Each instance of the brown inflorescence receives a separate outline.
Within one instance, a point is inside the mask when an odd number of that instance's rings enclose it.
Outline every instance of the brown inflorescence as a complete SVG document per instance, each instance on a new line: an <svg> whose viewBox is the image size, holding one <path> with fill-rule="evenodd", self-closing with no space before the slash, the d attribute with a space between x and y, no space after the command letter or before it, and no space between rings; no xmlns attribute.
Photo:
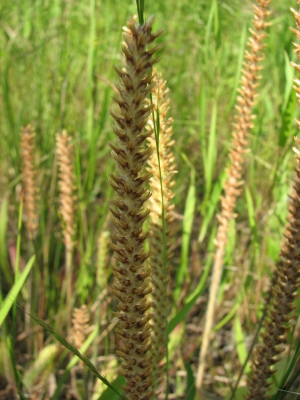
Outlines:
<svg viewBox="0 0 300 400"><path fill-rule="evenodd" d="M225 196L221 198L222 209L221 213L218 217L219 224L216 241L216 248L223 248L220 257L223 257L226 243L228 239L227 235L230 221L237 216L234 212L236 201L241 192L244 181L241 180L243 164L243 153L246 153L247 139L248 135L253 126L252 120L256 117L252 114L257 95L258 81L261 77L258 72L263 68L259 64L263 59L261 52L264 47L263 40L266 37L265 28L270 25L265 20L270 13L267 8L271 0L258 0L259 6L254 5L254 17L253 22L254 30L250 28L251 35L248 42L248 48L245 52L245 59L243 66L241 82L241 86L238 90L239 94L237 98L235 121L233 124L233 136L232 147L229 154L230 162L227 172L227 179L224 186Z"/></svg>
<svg viewBox="0 0 300 400"><path fill-rule="evenodd" d="M59 209L62 219L62 230L66 253L66 297L67 305L70 306L70 302L72 295L72 265L73 249L75 244L76 218L76 202L77 198L75 195L75 178L73 162L73 146L70 138L64 129L61 134L56 134L56 139L59 173L59 195L60 205ZM68 314L68 327L70 327L70 314Z"/></svg>
<svg viewBox="0 0 300 400"><path fill-rule="evenodd" d="M64 129L61 134L56 134L56 140L59 171L59 193L60 207L59 209L62 217L64 241L67 251L72 251L74 245L76 202L76 196L74 195L75 187L75 179L73 163L73 147L71 143L71 139Z"/></svg>
<svg viewBox="0 0 300 400"><path fill-rule="evenodd" d="M196 385L198 389L201 387L204 374L205 364L209 341L210 334L212 329L217 292L223 268L223 260L226 246L228 239L229 222L237 216L234 212L238 196L241 194L243 183L241 179L243 166L243 154L246 152L247 140L249 133L253 126L253 108L257 95L258 81L260 78L259 71L263 68L258 64L264 59L261 53L264 46L263 41L266 36L266 28L269 24L266 19L270 13L267 8L271 0L257 0L257 5L254 5L254 19L252 20L253 28L249 28L251 35L247 44L247 48L245 52L241 80L241 86L238 91L235 120L233 124L232 143L231 149L229 155L230 162L227 171L227 178L224 185L224 190L225 194L221 199L221 213L217 216L219 224L215 241L216 250L214 257L214 264L209 299L206 316L206 323L204 329L201 352L199 358L199 366Z"/></svg>
<svg viewBox="0 0 300 400"><path fill-rule="evenodd" d="M300 253L299 248L300 226L299 214L300 210L300 155L299 151L295 149L297 162L296 175L294 182L294 191L290 198L288 222L286 229L284 245L280 255L280 261L277 265L275 283L271 289L270 294L270 301L267 306L266 315L263 326L263 332L260 336L259 340L260 342L255 349L252 358L252 369L248 384L249 391L246 398L248 400L264 400L270 398L267 394L270 384L268 380L276 371L273 366L279 361L279 356L286 347L286 334L291 330L292 326L291 322L295 321L295 316L293 312L296 308L294 303L300 284ZM300 140L295 138L297 144L300 144Z"/></svg>
<svg viewBox="0 0 300 400"><path fill-rule="evenodd" d="M266 317L264 321L262 334L260 335L259 342L252 357L252 368L251 375L248 382L249 391L246 397L247 400L262 400L269 399L268 391L270 384L269 378L276 372L275 365L280 360L280 354L286 347L286 334L291 331L292 325L296 317L294 312L296 307L294 303L300 284L300 248L299 250L300 224L299 216L300 210L300 152L295 149L297 163L296 170L296 175L294 179L293 193L290 197L287 225L286 225L284 241L280 255L280 260L277 265L274 274L273 285L270 291L270 301L266 309ZM300 13L292 9L297 25L297 29L292 29L300 41ZM300 103L300 81L295 78L295 89L297 93L298 101ZM300 58L300 45L295 44L295 51ZM292 63L292 64L300 74L300 65ZM295 138L298 145L300 144L300 140ZM300 121L297 121L298 126L300 127Z"/></svg>
<svg viewBox="0 0 300 400"><path fill-rule="evenodd" d="M72 328L70 337L71 341L73 341L76 348L80 349L84 342L87 336L87 331L89 319L89 313L87 309L86 305L83 305L79 308L74 308L72 316ZM82 366L84 365L81 359L78 363Z"/></svg>
<svg viewBox="0 0 300 400"><path fill-rule="evenodd" d="M148 235L143 232L143 224L150 212L144 209L144 204L152 194L144 186L152 174L143 171L146 163L151 153L151 149L145 147L145 141L152 133L144 129L152 109L151 105L147 104L146 99L153 87L151 68L159 59L152 57L160 47L159 45L147 49L163 31L152 33L153 17L149 17L146 23L140 26L136 23L135 19L131 19L124 31L124 38L123 51L126 63L125 70L115 69L121 79L121 83L117 85L120 97L114 97L114 101L119 105L120 113L110 112L116 122L113 128L118 138L118 144L110 144L112 155L116 162L116 174L111 174L110 183L116 194L114 200L115 207L111 208L116 232L111 235L113 242L111 246L115 253L118 264L113 267L114 281L113 291L119 301L116 315L120 320L116 333L119 340L119 348L116 353L124 359L119 371L127 379L124 388L130 400L149 400L153 393L151 376L149 351L151 347L149 321L150 316L146 313L150 306L147 296L150 292L149 283L150 271L145 267L145 262L149 255L144 250L144 242Z"/></svg>
<svg viewBox="0 0 300 400"><path fill-rule="evenodd" d="M148 170L152 175L150 182L150 187L152 192L152 196L149 200L150 217L149 236L149 245L151 250L150 259L152 295L151 329L152 345L151 351L152 355L152 372L154 387L156 392L158 387L164 376L164 368L161 363L166 354L166 323L168 312L168 302L169 292L168 288L170 271L170 261L173 255L174 239L175 230L173 213L174 205L171 203L174 196L172 189L174 185L173 177L175 172L174 159L172 148L173 144L172 135L173 131L172 126L173 119L167 117L170 101L168 97L169 90L165 87L167 82L162 79L161 74L157 74L155 81L155 86L152 92L152 99L154 110L150 118L147 126L149 130L156 126L156 132L157 138L152 135L148 140L152 153L148 163ZM157 146L156 139L157 139L159 152L159 161L157 154ZM164 236L164 230L163 217L165 222L165 239ZM164 263L165 256L167 263L165 270ZM165 255L163 249L165 241L166 246L165 251ZM163 209L164 215L161 214Z"/></svg>
<svg viewBox="0 0 300 400"><path fill-rule="evenodd" d="M31 126L27 124L27 126L21 129L21 141L20 143L22 158L23 185L24 199L24 220L25 226L31 240L35 238L38 226L38 215L37 211L38 187L36 179L36 172L34 163L35 155L35 146L34 141L35 137L35 133Z"/></svg>

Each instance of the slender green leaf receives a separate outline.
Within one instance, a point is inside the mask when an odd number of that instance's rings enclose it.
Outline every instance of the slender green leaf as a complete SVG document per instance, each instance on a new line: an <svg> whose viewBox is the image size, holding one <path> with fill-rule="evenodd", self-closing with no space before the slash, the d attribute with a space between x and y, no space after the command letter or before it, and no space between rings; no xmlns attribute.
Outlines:
<svg viewBox="0 0 300 400"><path fill-rule="evenodd" d="M196 391L195 385L195 381L193 372L190 364L188 363L185 364L187 375L187 384L185 398L187 400L194 400Z"/></svg>
<svg viewBox="0 0 300 400"><path fill-rule="evenodd" d="M247 352L246 343L239 317L237 314L234 319L234 327L235 335L236 347L238 355L241 365L243 365L247 357ZM247 375L250 371L250 367L249 363L245 367L244 371Z"/></svg>
<svg viewBox="0 0 300 400"><path fill-rule="evenodd" d="M207 157L203 161L204 165L203 166L205 173L205 198L206 202L210 195L212 187L214 173L216 165L217 148L216 137L216 132L217 110L217 105L216 101L213 102L212 111L209 138L207 148Z"/></svg>
<svg viewBox="0 0 300 400"><path fill-rule="evenodd" d="M76 365L79 360L78 356L73 356L72 358L67 365L64 371L57 384L56 390L51 398L51 400L56 400L59 396L64 383L65 383L69 375L72 368ZM86 352L88 348L89 348L91 344L96 338L99 332L99 326L96 326L95 328L88 337L85 341L82 346L79 350L82 353Z"/></svg>
<svg viewBox="0 0 300 400"><path fill-rule="evenodd" d="M121 399L126 400L126 398L115 388L110 383L105 377L101 375L91 361L64 337L58 333L55 329L44 321L40 319L34 314L30 314L33 319L49 333L65 347L69 350L83 362L96 376L99 379L107 386L120 396Z"/></svg>
<svg viewBox="0 0 300 400"><path fill-rule="evenodd" d="M176 314L171 320L168 325L168 333L172 332L175 327L181 322L184 321L185 318L188 313L192 308L204 290L206 281L209 274L211 262L211 258L210 258L208 263L207 263L203 274L196 288L193 292L186 300L185 304L182 309L178 312Z"/></svg>
<svg viewBox="0 0 300 400"><path fill-rule="evenodd" d="M8 218L8 201L6 197L2 202L1 204L0 211L0 267L4 274L5 278L8 283L12 284L12 278L8 270L7 249L6 235Z"/></svg>
<svg viewBox="0 0 300 400"><path fill-rule="evenodd" d="M1 305L0 314L0 326L2 325L9 311L17 298L18 295L24 284L26 279L34 264L35 260L35 256L32 256L30 260L28 262L22 273L21 273Z"/></svg>
<svg viewBox="0 0 300 400"><path fill-rule="evenodd" d="M184 280L187 276L188 272L188 266L189 248L195 209L196 199L195 176L195 170L192 168L191 175L190 185L186 201L185 206L182 237L181 256L181 260L176 279L176 286L174 295L175 301L179 298L182 287Z"/></svg>
<svg viewBox="0 0 300 400"><path fill-rule="evenodd" d="M111 388L107 388L102 394L99 398L98 400L119 400L118 394L113 390ZM118 392L125 383L125 379L124 377L120 375L112 382L112 386L118 390Z"/></svg>

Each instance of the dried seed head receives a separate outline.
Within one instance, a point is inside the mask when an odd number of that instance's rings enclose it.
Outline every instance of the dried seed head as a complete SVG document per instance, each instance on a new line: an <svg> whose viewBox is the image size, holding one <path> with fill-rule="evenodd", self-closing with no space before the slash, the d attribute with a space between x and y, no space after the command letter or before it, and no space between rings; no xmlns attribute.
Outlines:
<svg viewBox="0 0 300 400"><path fill-rule="evenodd" d="M71 143L71 139L67 134L66 130L63 130L61 134L56 134L56 139L59 173L59 191L60 207L59 209L62 217L64 241L67 251L72 251L75 243L74 237L76 228L75 223L76 203L75 188L75 179L73 163L73 147Z"/></svg>
<svg viewBox="0 0 300 400"><path fill-rule="evenodd" d="M175 172L174 159L172 148L174 141L172 141L172 119L167 117L169 106L168 90L166 87L166 82L162 79L161 74L154 74L155 85L152 90L152 99L154 111L148 121L147 130L151 133L154 126L159 127L159 132L157 132L159 145L159 161L157 156L156 140L153 136L149 136L148 141L152 154L148 162L148 170L151 174L150 185L152 196L149 200L150 216L150 230L149 243L151 251L149 264L151 269L152 299L152 318L151 322L152 340L152 360L151 364L154 387L156 394L164 375L164 366L160 365L165 355L166 346L165 339L165 324L167 316L168 306L168 284L170 281L168 277L171 268L169 264L172 256L173 250L175 230L174 224L172 200L174 196L172 189L173 177ZM164 228L162 210L164 213L164 218L166 233L166 249L167 269L165 272L163 258ZM159 121L155 121L155 116L159 116ZM163 203L162 200L162 191L163 193Z"/></svg>
<svg viewBox="0 0 300 400"><path fill-rule="evenodd" d="M72 326L71 331L69 335L71 341L75 343L74 344L77 349L80 349L84 342L87 336L87 332L89 319L89 313L86 306L84 305L83 305L79 308L74 308L72 318ZM84 365L82 360L80 360L79 363L82 367Z"/></svg>
<svg viewBox="0 0 300 400"><path fill-rule="evenodd" d="M35 237L37 232L38 224L37 201L39 193L38 186L36 178L36 171L34 163L35 155L35 146L34 141L35 137L35 133L30 125L25 126L27 127L21 129L21 141L20 143L22 158L23 185L24 197L24 220L27 231L31 239Z"/></svg>
<svg viewBox="0 0 300 400"><path fill-rule="evenodd" d="M258 86L258 82L261 77L259 73L262 67L259 64L263 58L261 52L264 46L262 42L266 36L265 29L269 25L265 20L270 13L267 8L271 0L258 0L254 10L253 28L249 29L251 35L247 44L247 49L245 52L239 91L237 98L235 122L233 125L232 144L229 156L230 162L227 171L227 180L225 181L224 188L225 195L221 199L221 214L217 217L219 222L217 236L215 242L216 249L214 257L214 263L212 280L207 311L201 351L199 357L199 365L196 385L199 390L201 386L203 378L210 335L212 329L215 306L215 301L223 268L223 260L226 246L228 239L228 233L230 221L238 216L234 212L237 199L242 191L243 181L241 180L243 167L243 155L246 151L247 142L247 138L253 125L251 121L255 118L252 113L256 97L256 90Z"/></svg>
<svg viewBox="0 0 300 400"><path fill-rule="evenodd" d="M266 316L263 323L264 333L260 335L258 344L252 356L252 369L248 384L249 390L246 399L253 400L258 398L264 400L269 398L268 394L268 389L270 385L268 381L275 371L274 367L281 357L280 356L285 347L286 337L287 333L291 331L292 323L295 318L295 310L294 301L300 285L300 272L299 268L300 256L299 240L300 234L299 205L300 187L300 152L296 149L294 149L296 155L297 165L293 188L293 193L290 199L288 210L288 217L284 239L280 254L280 259L276 267L269 296L269 300L266 304ZM300 39L300 14L292 9L294 15L296 20L297 28L291 30L296 34L298 39ZM300 102L298 80L295 80L296 85L295 89L298 97L298 102ZM299 44L295 44L295 51L300 58L300 48ZM299 65L292 63L293 66L300 72ZM295 137L295 141L300 145L300 140Z"/></svg>
<svg viewBox="0 0 300 400"><path fill-rule="evenodd" d="M144 186L150 175L143 171L146 162L151 153L150 149L145 148L145 140L152 132L145 133L144 128L153 107L147 103L146 99L151 90L152 73L151 68L156 61L152 56L158 48L146 49L162 32L152 33L153 17L150 17L145 24L141 26L137 25L135 19L131 19L124 31L123 51L126 63L124 70L115 69L121 80L117 86L120 96L114 99L120 109L120 113L110 112L116 123L113 128L118 138L118 144L111 144L112 156L116 162L116 174L112 174L110 183L116 193L114 203L116 208L111 208L116 232L113 236L115 243L111 245L118 263L113 269L115 280L113 291L119 301L118 306L120 312L116 314L121 320L117 334L123 340L117 353L124 359L120 371L126 378L125 390L129 399L149 399L152 395L150 374L149 370L150 361L148 351L150 347L148 334L149 328L148 320L145 313L151 305L147 299L149 271L145 268L145 260L149 257L144 252L144 241L146 237L142 230L143 224L150 211L144 211L144 204L149 198L151 194Z"/></svg>

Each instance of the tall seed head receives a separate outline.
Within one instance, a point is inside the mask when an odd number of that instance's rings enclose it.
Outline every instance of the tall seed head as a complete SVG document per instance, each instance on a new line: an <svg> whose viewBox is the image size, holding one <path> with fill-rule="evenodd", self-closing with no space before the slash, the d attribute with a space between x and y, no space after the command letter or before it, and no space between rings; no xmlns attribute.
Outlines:
<svg viewBox="0 0 300 400"><path fill-rule="evenodd" d="M199 357L199 365L197 375L196 387L200 390L203 380L207 354L213 323L217 293L223 269L225 251L228 240L229 222L238 216L234 211L236 206L237 200L242 191L244 183L241 179L242 177L244 160L243 155L246 151L249 134L253 126L253 109L257 95L258 83L261 77L259 73L263 67L259 64L264 58L262 52L264 46L263 41L267 34L265 32L269 24L266 20L270 13L268 6L271 0L257 0L254 6L254 17L252 21L252 28L249 29L250 35L244 57L241 80L235 107L237 111L233 125L232 140L232 145L229 155L229 165L227 171L227 178L224 184L224 190L225 194L221 198L221 213L217 216L218 222L218 228L215 243L216 250L215 250L213 271L206 317L201 349Z"/></svg>
<svg viewBox="0 0 300 400"><path fill-rule="evenodd" d="M152 313L151 325L152 347L151 351L152 355L152 373L154 386L154 390L157 391L159 384L164 378L165 367L160 365L166 354L166 322L168 314L168 288L170 281L169 277L170 273L170 261L173 255L174 239L175 232L173 212L174 206L172 202L174 195L172 188L174 185L173 177L175 172L174 157L172 150L173 143L172 136L173 131L172 126L173 119L167 117L170 101L168 95L169 91L166 87L166 82L162 78L160 73L155 76L155 86L152 92L152 100L154 107L154 111L151 116L147 125L147 129L152 129L155 124L159 131L156 133L157 137L152 136L148 138L149 146L152 150L152 154L149 160L147 169L152 175L150 182L150 187L152 192L152 196L149 200L149 207L151 212L149 229L150 231L149 243L151 251L150 260L152 295ZM167 262L166 271L164 264L164 256ZM165 253L163 249L164 241L166 246ZM160 120L156 122L155 116ZM164 239L164 228L166 237Z"/></svg>
<svg viewBox="0 0 300 400"><path fill-rule="evenodd" d="M24 194L24 218L25 226L29 235L32 240L36 235L38 224L37 201L39 192L36 177L36 171L34 163L35 155L35 146L34 141L35 137L35 133L31 126L27 125L26 127L21 129L21 143L20 143L22 158L23 186Z"/></svg>
<svg viewBox="0 0 300 400"><path fill-rule="evenodd" d="M276 372L275 365L281 358L281 353L286 349L286 334L292 330L292 323L295 319L295 300L298 294L300 283L300 247L299 243L300 231L300 162L300 153L298 149L294 149L296 156L297 163L292 196L291 194L288 210L288 215L283 244L281 248L279 261L277 264L269 296L270 300L266 305L266 317L263 324L263 332L259 338L259 342L252 356L252 371L248 381L249 391L246 398L248 400L265 400L270 398L268 391L271 384L270 381L271 376ZM292 9L297 25L297 29L291 28L300 40L300 13ZM295 85L294 87L299 103L300 99L299 79L294 79ZM295 44L295 51L300 59L300 44ZM292 63L292 64L300 74L300 64ZM300 144L300 140L295 138L298 145ZM300 127L300 122L296 121L299 127Z"/></svg>
<svg viewBox="0 0 300 400"><path fill-rule="evenodd" d="M113 290L119 301L117 315L120 320L117 335L120 340L119 349L116 353L124 359L119 372L126 377L126 384L124 388L130 400L148 400L152 395L149 357L147 353L151 346L149 340L149 317L146 313L150 306L147 296L150 291L148 283L149 272L145 266L145 261L148 257L144 250L144 242L147 236L143 231L143 223L150 212L144 209L144 204L152 194L144 188L145 182L150 178L150 174L144 172L145 163L151 154L151 150L145 147L145 140L153 133L143 130L153 107L147 103L146 99L153 86L151 68L159 59L153 59L154 53L161 47L157 45L147 50L147 48L163 31L152 33L152 26L154 18L150 17L144 25L137 26L135 19L131 19L124 31L123 51L126 61L125 70L115 69L121 79L121 83L117 85L120 97L114 97L114 101L119 105L120 113L110 112L116 123L113 128L118 138L118 144L110 144L112 155L116 162L116 174L112 174L110 183L116 193L114 200L115 207L111 209L116 232L112 236L113 243L111 245L119 264L112 269L115 279Z"/></svg>
<svg viewBox="0 0 300 400"><path fill-rule="evenodd" d="M57 134L56 137L57 150L59 170L59 189L60 211L62 219L64 243L68 252L72 251L74 244L74 237L76 228L75 224L76 202L76 197L74 193L75 189L75 179L73 163L73 146L71 143L71 139L64 129L61 134Z"/></svg>

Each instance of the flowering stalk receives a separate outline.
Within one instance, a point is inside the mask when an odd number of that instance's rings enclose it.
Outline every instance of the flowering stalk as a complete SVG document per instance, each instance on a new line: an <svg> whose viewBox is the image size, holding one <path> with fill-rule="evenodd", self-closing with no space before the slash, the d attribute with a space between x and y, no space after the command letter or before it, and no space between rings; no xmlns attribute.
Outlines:
<svg viewBox="0 0 300 400"><path fill-rule="evenodd" d="M37 202L38 194L38 187L36 179L36 172L34 162L35 154L34 153L35 148L34 141L35 137L35 133L30 125L25 126L27 127L21 129L21 140L20 147L21 145L22 163L23 180L24 200L24 218L25 226L29 235L30 239L34 239L36 235L38 226Z"/></svg>
<svg viewBox="0 0 300 400"><path fill-rule="evenodd" d="M151 251L150 260L152 291L152 314L151 325L152 347L151 351L152 355L152 373L155 392L164 376L165 367L160 365L166 354L166 324L168 312L168 273L170 269L169 261L173 255L174 219L172 212L174 208L172 201L174 195L172 189L174 185L173 176L175 172L174 163L174 157L171 148L174 143L172 140L172 118L167 118L167 114L170 101L168 97L169 90L165 87L167 82L162 79L161 74L156 75L156 83L152 93L152 100L154 109L147 126L149 130L157 126L156 138L152 136L148 139L152 154L148 163L148 170L152 175L150 182L152 196L149 200L150 216L150 229L149 243ZM165 262L168 263L165 269ZM165 245L165 255L163 250Z"/></svg>
<svg viewBox="0 0 300 400"><path fill-rule="evenodd" d="M114 101L119 105L121 115L110 112L117 123L113 128L115 133L118 137L118 145L110 144L112 155L116 162L116 174L112 174L110 183L116 193L114 200L115 208L111 208L116 232L111 235L113 242L111 246L119 263L113 267L114 281L113 291L119 301L116 315L120 321L116 333L120 341L117 354L124 359L119 371L127 379L124 388L130 400L148 400L153 395L151 376L149 351L151 347L150 341L149 322L150 316L145 314L150 306L147 296L150 292L148 278L151 272L145 267L145 262L149 255L144 252L144 242L148 235L143 232L143 223L150 212L144 209L144 204L152 194L144 188L145 182L151 177L150 173L143 172L145 164L151 153L151 149L145 148L145 141L153 133L143 130L153 107L147 103L146 99L153 87L151 67L159 60L151 58L160 47L158 45L146 50L163 31L152 33L153 17L149 17L146 23L140 26L132 18L128 23L128 27L124 29L124 38L123 51L126 61L125 71L115 68L121 80L121 84L117 85L120 97L114 97Z"/></svg>
<svg viewBox="0 0 300 400"><path fill-rule="evenodd" d="M230 221L238 215L234 211L237 199L242 190L243 182L241 179L243 166L243 154L246 152L247 140L249 133L253 126L252 121L254 117L252 114L255 101L258 84L258 80L260 79L259 72L262 68L259 64L263 59L261 52L264 46L262 42L266 36L265 29L269 25L265 20L270 13L267 8L271 0L257 0L258 5L254 5L254 11L253 28L250 28L251 35L249 39L245 53L241 81L241 85L237 99L235 122L233 125L233 132L232 147L229 154L230 161L227 173L227 179L224 186L225 195L221 199L221 214L217 216L219 224L215 243L216 249L214 259L214 264L205 324L201 349L199 357L199 365L197 375L196 387L200 389L203 379L207 354L211 331L212 331L217 293L222 273L225 250L228 239L228 233Z"/></svg>
<svg viewBox="0 0 300 400"><path fill-rule="evenodd" d="M273 367L279 360L279 355L286 347L286 334L290 331L292 326L291 322L295 319L295 308L294 301L300 286L300 272L299 268L300 258L299 244L300 226L299 212L300 208L300 152L295 149L297 163L296 176L294 180L294 193L290 198L288 222L286 229L286 235L283 249L281 250L280 261L277 265L275 285L271 288L270 298L272 298L267 306L266 315L263 326L263 332L260 336L260 344L255 348L252 359L252 369L250 378L248 383L249 391L246 398L248 400L253 400L257 399L264 400L269 398L267 394L270 384L268 380L276 371ZM295 138L297 144L300 144L300 140Z"/></svg>
<svg viewBox="0 0 300 400"><path fill-rule="evenodd" d="M86 305L83 305L79 308L75 308L73 309L72 318L72 327L70 335L71 342L72 341L77 349L80 349L84 342L87 336L87 330L89 325L88 325L90 317ZM79 362L80 367L84 365L81 359Z"/></svg>
<svg viewBox="0 0 300 400"><path fill-rule="evenodd" d="M290 198L288 213L288 218L284 240L280 255L280 260L276 266L274 284L271 289L270 297L271 301L267 304L266 315L263 326L263 332L260 336L258 345L255 349L252 359L252 369L248 384L249 390L246 399L251 400L259 399L264 400L270 398L267 394L270 384L268 380L275 372L274 366L280 360L280 354L286 347L286 334L291 331L292 326L291 322L295 319L295 312L296 307L294 303L300 284L300 250L299 246L300 228L300 160L300 152L294 148L297 163L293 189L295 190ZM300 13L292 9L297 25L297 29L292 29L300 41ZM298 102L300 103L300 81L295 78L295 89L297 93ZM295 44L295 51L300 59L300 44ZM300 65L293 63L292 64L300 74ZM300 140L295 138L298 145L300 144ZM300 129L300 121L297 121L298 125Z"/></svg>
<svg viewBox="0 0 300 400"><path fill-rule="evenodd" d="M59 209L62 217L62 227L64 242L66 250L66 266L67 304L71 300L72 292L72 254L75 242L74 238L76 227L75 223L76 203L76 196L74 195L75 185L75 179L73 163L73 147L70 142L71 138L67 134L66 130L63 130L61 134L57 134L56 137L57 150L59 170L59 193L60 205Z"/></svg>
<svg viewBox="0 0 300 400"><path fill-rule="evenodd" d="M23 214L24 222L27 234L31 242L30 245L30 251L33 251L33 242L36 237L38 228L38 207L37 207L39 192L36 175L35 158L35 133L30 124L25 127L21 128L20 147L22 158L22 169L23 177L22 181L23 185L24 201L24 212ZM39 349L43 346L43 335L40 329L34 339L31 334L32 324L32 320L28 314L25 314L25 329L27 340L27 344L28 352L31 353L33 344L37 344ZM40 290L39 314L40 316L44 306L44 284L43 271L41 268L40 273L40 281L38 286ZM32 293L34 281L33 280L33 275L31 272L27 282L28 294ZM26 306L30 309L32 306L32 299L30 295L26 299Z"/></svg>

